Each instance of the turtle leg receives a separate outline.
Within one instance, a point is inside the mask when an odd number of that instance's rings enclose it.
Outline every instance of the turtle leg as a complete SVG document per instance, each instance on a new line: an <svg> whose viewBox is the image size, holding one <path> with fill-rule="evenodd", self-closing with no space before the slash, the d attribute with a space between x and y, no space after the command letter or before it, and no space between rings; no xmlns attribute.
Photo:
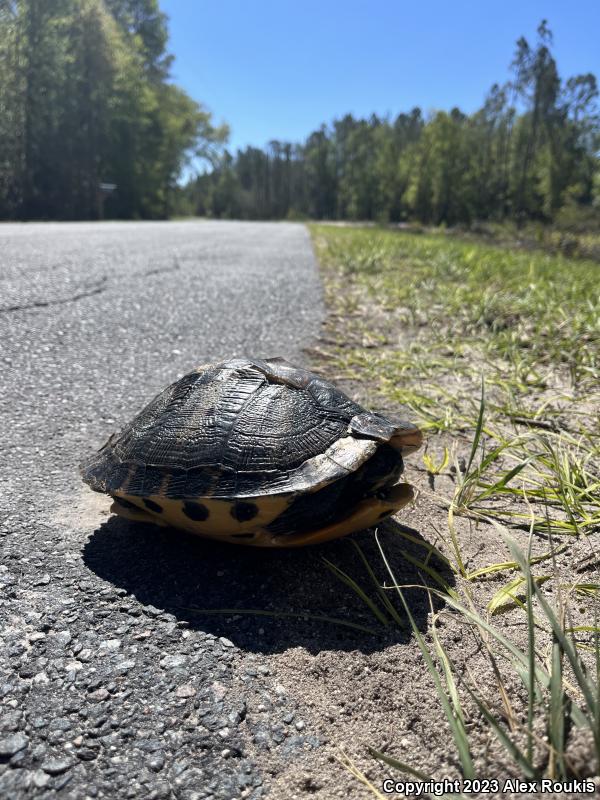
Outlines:
<svg viewBox="0 0 600 800"><path fill-rule="evenodd" d="M274 547L298 547L326 542L375 525L381 520L397 511L412 500L414 495L412 487L408 484L402 483L392 487L383 498L369 497L359 502L350 514L314 531L304 533L275 535L267 531L259 531L255 533L254 538L245 542L251 546Z"/></svg>

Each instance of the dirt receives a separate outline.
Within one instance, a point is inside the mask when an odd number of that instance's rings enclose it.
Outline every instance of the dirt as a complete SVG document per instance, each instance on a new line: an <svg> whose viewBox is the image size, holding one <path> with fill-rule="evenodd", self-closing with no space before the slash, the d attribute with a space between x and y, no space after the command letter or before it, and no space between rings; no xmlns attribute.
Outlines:
<svg viewBox="0 0 600 800"><path fill-rule="evenodd" d="M269 796L278 800L368 799L377 796L348 769L348 758L384 797L383 781L409 779L376 759L368 752L370 747L407 764L438 781L460 778L458 755L434 685L416 641L409 628L381 627L353 592L331 575L322 559L332 561L373 594L368 576L349 539L292 553L258 554L246 550L236 566L217 549L207 552L209 570L221 569L231 588L231 599L215 597L215 605L300 611L315 615L327 615L373 627L378 635L369 635L321 622L310 625L294 620L251 621L242 634L231 618L211 619L212 632L230 637L244 654L235 672L242 674L248 658L263 660L288 706L296 709L290 729L306 733L320 745L296 749L291 757L285 746L259 750L248 734L247 749L262 769ZM433 477L423 468L420 453L407 458L405 478L418 490L416 501L380 527L377 533L400 585L436 584L405 558L405 553L419 560L425 552L420 545L406 541L405 534L438 547L446 556L452 556L442 534L447 531L448 498L452 496L455 478L451 473ZM435 613L439 637L459 673L470 678L496 716L505 713L497 681L481 640L466 623L435 598L430 608L427 593L421 588L407 591L407 599L419 630L430 648L434 645L429 630ZM522 776L485 725L472 703L466 703L467 724L477 779L505 780ZM507 548L496 529L487 524L457 517L456 530L468 570L508 559ZM594 579L598 569L583 539L570 547L568 558L557 557L555 567L565 581ZM517 722L525 723L526 693L519 677L492 641L491 645ZM85 491L71 511L75 524L93 529L108 515L108 498ZM574 730L567 753L573 773L582 778L596 774L590 735ZM527 647L524 611L513 609L493 620L524 651ZM363 550L382 584L389 583L372 530L351 537ZM394 410L368 386L337 379L337 384L355 399L379 410ZM484 612L487 601L507 579L505 574L480 583L475 588L475 605ZM249 718L260 718L259 695L249 701L248 685L237 680L235 690L249 705ZM589 609L583 604L571 606L572 625L585 623ZM432 563L452 587L457 579L439 561ZM532 797L531 793L505 791L485 796ZM328 376L327 360L315 357L315 369ZM590 796L581 792L538 794L545 797ZM467 440L455 439L461 456L467 456ZM535 730L541 739L546 735L542 719ZM540 764L545 759L543 748L538 748ZM521 546L526 546L527 533L522 531ZM443 447L444 439L435 442L437 452ZM540 651L548 646L540 634Z"/></svg>
<svg viewBox="0 0 600 800"><path fill-rule="evenodd" d="M367 748L375 748L439 780L459 778L460 773L456 750L432 681L413 634L400 641L386 644L367 653L360 649L311 652L304 647L292 647L271 657L271 665L289 695L304 711L305 724L327 743L318 753L306 753L290 769L273 760L271 793L274 798L373 798L373 792L357 780L340 761L344 754L350 758L380 792L385 778L399 779L403 776L372 758ZM439 635L450 657L463 673L468 673L496 714L502 714L502 706L490 663L477 637L450 612L438 619ZM468 725L476 774L479 779L521 777L473 709ZM430 500L426 477L410 467L406 476L423 491L413 508L404 509L396 519L436 544L435 529L445 526L445 513ZM458 532L473 567L507 556L497 534L486 526L478 529L462 521ZM574 737L570 752L573 770L582 777L596 772L591 761L591 736ZM511 699L520 722L524 722L525 693L518 677L502 663L501 654L492 646L504 673L504 687ZM500 624L515 642L526 649L525 622L522 611L516 610L505 614ZM420 582L421 577L397 553L391 558L400 583ZM417 617L420 606L422 633L432 615L423 604L425 592L412 597L411 610ZM391 522L380 532L385 545L392 549L399 535ZM492 580L483 602L501 583ZM364 545L372 533L366 533L357 537ZM501 796L520 796L509 791ZM431 647L431 637L426 635L427 644Z"/></svg>
<svg viewBox="0 0 600 800"><path fill-rule="evenodd" d="M456 751L429 673L411 631L379 627L355 595L329 574L322 559L331 560L368 590L371 583L349 539L292 553L261 554L244 549L234 566L222 546L203 550L208 572L220 571L230 587L231 597L215 597L215 605L304 611L308 614L324 614L374 627L379 635L368 635L320 622L313 625L296 620L254 619L242 632L233 618L210 618L208 630L230 637L242 651L234 672L241 677L247 667L267 664L271 676L266 680L296 713L290 725L291 733L303 732L320 744L296 749L291 756L284 746L259 750L248 731L246 745L250 756L259 764L270 796L279 800L370 798L376 796L341 763L347 755L381 793L384 779L398 780L403 776L370 756L369 746L405 762L438 780L456 780L460 775ZM419 584L428 579L403 558L403 551L415 558L422 556L423 549L403 539L403 532L438 546L442 544L436 530L444 530L446 510L436 495L443 493L440 485L432 493L426 473L415 466L415 456L407 468L407 479L421 490L416 502L380 528L378 534L400 584ZM437 629L450 658L474 679L496 714L503 711L489 662L474 632L436 601L432 612L424 590L407 590L407 600L418 627L431 648L432 641L427 632L433 613L439 613ZM503 780L519 775L472 708L468 725L477 777ZM504 546L495 532L459 518L456 528L471 568L504 557ZM90 492L84 492L71 513L93 530L107 513L106 498ZM574 736L569 752L574 770L581 776L592 774L590 737ZM248 721L260 719L264 690L237 679L232 690L248 705ZM519 718L523 721L525 694L518 676L499 658L507 692ZM372 530L351 537L362 547L382 584L386 578ZM514 641L526 646L523 613L516 609L502 616L501 625ZM481 592L481 606L497 588L499 581L490 581ZM205 544L186 536L185 547L194 551ZM432 562L452 586L454 580L440 562ZM503 797L526 796L508 791ZM163 563L159 568L169 570L170 563ZM581 562L588 555L582 547Z"/></svg>
<svg viewBox="0 0 600 800"><path fill-rule="evenodd" d="M294 764L282 763L274 753L266 763L273 776L269 795L279 800L312 797L318 800L399 796L382 792L384 779L411 779L372 757L368 748L376 749L439 781L459 779L461 772L457 751L432 679L412 631L394 631L377 646L332 649L294 645L271 655L271 666L292 700L302 708L305 725L318 735L325 746L299 755ZM491 636L488 643L498 674L482 640L463 619L438 602L430 609L427 594L422 588L411 592L408 603L428 646L432 649L431 624L435 614L437 633L457 672L474 686L495 716L507 719L510 712L515 726L526 725L527 692L516 671ZM431 476L423 466L420 453L407 459L405 478L418 489L418 498L378 531L400 584L436 584L404 558L403 551L422 559L424 550L405 541L404 533L427 541L452 559L448 538L448 502L453 493L456 475ZM461 689L476 778L498 780L499 790L487 792L486 797L590 797L577 783L565 792L522 791L505 781L524 777ZM344 336L353 337L355 329L332 315L321 339L310 352L315 369L367 407L388 413L396 410L371 387L332 374L329 352L344 345ZM497 528L483 522L456 517L456 533L468 571L511 559L507 548ZM567 555L557 555L551 568L560 576L562 584L597 580L598 566L590 544L583 537L570 545ZM593 778L596 793L600 791L599 766L594 760L591 732L574 729L568 733L567 761L572 774L580 779ZM523 609L511 608L489 620L526 653L528 647L526 618ZM472 585L474 606L486 617L486 604L512 574L504 572ZM439 461L444 445L455 447L459 464L468 458L469 440L458 432L454 437L438 437L429 444L429 453ZM383 583L386 579L372 530L354 537L367 551ZM546 721L541 715L535 724L537 763L541 767L547 762ZM570 602L570 625L589 624L589 607L585 601ZM340 541L320 551L336 562L349 543ZM537 653L549 654L549 638L538 630ZM385 337L371 338L366 334L362 347L386 346ZM372 785L371 789L348 769L348 758ZM528 531L512 531L522 548L527 549ZM312 598L327 592L327 583L309 587ZM547 542L533 540L533 555L547 551ZM447 572L442 574L451 586L459 579ZM363 572L360 583L366 589L370 583ZM521 748L526 741L514 734ZM503 702L500 684L509 705Z"/></svg>

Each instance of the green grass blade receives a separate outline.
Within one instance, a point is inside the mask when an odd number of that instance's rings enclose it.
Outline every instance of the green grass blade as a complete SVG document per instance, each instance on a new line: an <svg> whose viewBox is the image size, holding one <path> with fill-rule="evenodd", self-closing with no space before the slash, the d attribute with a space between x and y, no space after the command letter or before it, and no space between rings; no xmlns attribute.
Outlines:
<svg viewBox="0 0 600 800"><path fill-rule="evenodd" d="M594 736L597 751L596 755L598 763L600 764L600 627L598 626L597 609L595 610L595 630L594 634L595 654L596 676L596 688L595 709L596 707Z"/></svg>
<svg viewBox="0 0 600 800"><path fill-rule="evenodd" d="M410 766L373 748L369 747L368 750L373 757L400 771L405 772L421 781L429 781L433 779L417 769Z"/></svg>
<svg viewBox="0 0 600 800"><path fill-rule="evenodd" d="M473 441L468 462L465 473L465 479L470 473L471 467L475 458L479 444L483 427L483 423L485 407L485 386L483 374L481 375L481 394L478 417Z"/></svg>
<svg viewBox="0 0 600 800"><path fill-rule="evenodd" d="M508 472L496 483L490 486L483 492L476 496L475 500L479 502L495 494L502 492L510 481L524 469L530 463L531 459L527 459L516 466Z"/></svg>
<svg viewBox="0 0 600 800"><path fill-rule="evenodd" d="M521 585L526 584L526 589L525 596L528 597L527 577L520 576L513 579L498 590L493 596L489 602L487 607L491 614L493 615L499 611L503 611L509 608L517 606L523 608L525 607L524 603L519 599L517 591ZM551 579L552 576L546 575L544 576L537 576L532 579L539 585L541 585Z"/></svg>
<svg viewBox="0 0 600 800"><path fill-rule="evenodd" d="M445 593L459 596L442 577L437 570L430 567L422 561L414 557L404 550L400 550L401 555L410 563L417 567L418 569L423 571L433 579L442 589Z"/></svg>
<svg viewBox="0 0 600 800"><path fill-rule="evenodd" d="M452 571L455 572L454 568L450 561L440 550L430 543L413 535L402 529L400 525L396 525L395 528L394 533L412 543L427 551L427 557L428 561L433 555L445 566Z"/></svg>
<svg viewBox="0 0 600 800"><path fill-rule="evenodd" d="M391 767L407 774L417 779L422 782L434 782L434 778L409 765L370 747L367 749L372 756ZM437 794L434 796L447 800L466 800L466 796L462 792L449 794Z"/></svg>
<svg viewBox="0 0 600 800"><path fill-rule="evenodd" d="M498 630L480 615L453 598L442 593L430 587L429 591L436 595L448 606L452 607L463 617L469 620L477 627L491 634L494 639L505 648L519 665L527 672L530 668L531 656L521 650ZM550 677L548 672L540 665L533 661L535 679L543 689L548 689L550 684ZM578 727L590 727L590 722L583 711L573 702L572 713L573 720Z"/></svg>
<svg viewBox="0 0 600 800"><path fill-rule="evenodd" d="M353 590L369 609L376 618L383 626L388 627L390 623L389 619L359 585L348 575L338 567L327 559L323 558L324 563L333 574L346 585Z"/></svg>
<svg viewBox="0 0 600 800"><path fill-rule="evenodd" d="M519 764L525 776L531 778L537 777L535 768L528 757L523 754L502 728L500 724L479 697L478 697L467 684L466 688L476 705L499 740L515 763Z"/></svg>
<svg viewBox="0 0 600 800"><path fill-rule="evenodd" d="M399 596L428 670L434 682L437 694L449 724L458 752L464 778L474 778L474 767L471 756L468 739L465 729L460 720L455 714L441 681L440 677L425 641L416 623L400 587L397 582L392 569L376 534L376 538L382 558Z"/></svg>
<svg viewBox="0 0 600 800"><path fill-rule="evenodd" d="M564 779L567 775L564 757L565 737L565 696L563 688L562 665L563 654L559 642L554 638L552 649L552 664L550 690L550 705L548 721L548 738L551 749L551 755L549 765L549 773L551 778L559 777Z"/></svg>
<svg viewBox="0 0 600 800"><path fill-rule="evenodd" d="M600 627L593 625L579 625L581 626L576 626L565 628L565 633L569 633L590 632L595 634L600 633Z"/></svg>
<svg viewBox="0 0 600 800"><path fill-rule="evenodd" d="M468 579L470 580L498 572L519 569L518 563L514 560L486 566L468 573ZM545 553L530 558L528 562L532 565L540 563L548 559L552 558L568 549L568 545L564 544L559 547Z"/></svg>
<svg viewBox="0 0 600 800"><path fill-rule="evenodd" d="M543 610L555 636L568 659L589 711L594 719L599 712L596 696L597 690L592 681L585 673L581 660L575 646L566 635L549 604L537 585L533 581L533 590ZM506 537L508 545L514 558L519 562L523 571L528 569L523 555L518 546L510 537ZM587 716L583 716L588 727L593 727L592 720ZM600 738L597 743L600 748Z"/></svg>
<svg viewBox="0 0 600 800"><path fill-rule="evenodd" d="M454 571L460 573L465 579L467 576L467 571L462 558L462 555L454 523L454 505L452 504L448 511L448 529L450 534L452 545L456 559L458 570L455 567Z"/></svg>
<svg viewBox="0 0 600 800"><path fill-rule="evenodd" d="M436 652L443 669L447 688L454 711L463 728L465 728L465 717L453 673L451 662L438 636L435 622L432 626L432 636Z"/></svg>
<svg viewBox="0 0 600 800"><path fill-rule="evenodd" d="M375 575L360 545L351 538L351 543L354 547L362 561L376 590L381 601L392 618L400 628L405 628L405 622L401 617L378 580Z"/></svg>
<svg viewBox="0 0 600 800"><path fill-rule="evenodd" d="M532 536L530 532L528 544L528 557L526 563L525 577L527 590L526 595L527 628L528 644L528 664L527 679L528 700L527 733L528 738L527 747L527 759L531 764L533 757L533 730L536 695L535 666L535 623L533 609L533 583L530 565L532 542Z"/></svg>
<svg viewBox="0 0 600 800"><path fill-rule="evenodd" d="M520 576L513 579L496 591L488 603L487 606L488 611L493 615L501 609L514 606L518 602L514 592L525 582L525 578Z"/></svg>

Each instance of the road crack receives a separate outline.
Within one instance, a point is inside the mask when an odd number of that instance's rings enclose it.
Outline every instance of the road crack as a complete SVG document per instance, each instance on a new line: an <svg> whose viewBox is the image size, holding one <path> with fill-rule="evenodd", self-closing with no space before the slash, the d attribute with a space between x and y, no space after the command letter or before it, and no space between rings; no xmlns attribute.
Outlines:
<svg viewBox="0 0 600 800"><path fill-rule="evenodd" d="M180 270L180 266L179 262L175 257L174 263L171 265L162 267L158 267L136 274L140 276L144 277L164 273L168 273Z"/></svg>
<svg viewBox="0 0 600 800"><path fill-rule="evenodd" d="M38 300L27 303L0 308L0 313L8 313L35 308L41 308L71 303L104 292L107 287L107 278L105 275L98 283L68 297L51 300Z"/></svg>

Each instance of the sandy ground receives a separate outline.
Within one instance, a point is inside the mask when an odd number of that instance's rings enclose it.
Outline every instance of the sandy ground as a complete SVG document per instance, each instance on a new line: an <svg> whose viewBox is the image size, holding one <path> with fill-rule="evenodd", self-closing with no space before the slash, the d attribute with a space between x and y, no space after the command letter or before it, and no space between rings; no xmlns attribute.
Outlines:
<svg viewBox="0 0 600 800"><path fill-rule="evenodd" d="M380 638L332 649L320 645L289 648L272 656L280 682L305 710L305 718L326 745L316 753L305 753L293 767L280 771L274 759L272 792L276 798L370 798L375 793L349 773L346 758L350 759L381 794L385 779L409 778L370 757L368 748L374 748L438 780L456 780L460 775L458 754L432 680L412 632L395 628ZM448 502L453 495L456 476L450 471L435 477L428 474L418 453L407 458L406 478L418 491L417 501L380 527L378 534L399 584L437 586L428 576L411 564L406 555L422 560L424 549L406 540L403 533L437 546L446 557L453 558L448 535ZM407 589L407 601L428 646L432 647L430 628L434 616L439 637L458 674L468 679L496 716L507 719L506 709L485 640L440 601L431 605L426 590ZM467 698L464 706L476 778L495 781L485 796L553 796L552 792L531 791L505 782L523 777ZM402 409L395 409L370 386L334 376L327 354L353 336L352 326L340 317L330 316L321 341L311 350L314 368L368 408L407 417ZM456 533L468 571L512 559L497 528L483 522L455 517ZM591 541L581 538L563 555L556 555L553 566L562 584L597 580L599 567ZM522 681L497 642L490 636L487 643L511 709L515 728L526 723L527 695ZM580 779L593 778L597 792L600 786L590 731L569 730L567 756L572 773ZM367 590L371 584L364 568L354 556L349 542L339 541L318 553L338 564ZM515 607L493 617L493 624L525 652L528 646L525 613ZM471 585L474 605L487 619L486 604L507 579L506 571ZM458 462L468 457L471 442L457 432L456 436L439 436L427 442L430 455L439 463L444 445L456 450ZM352 538L362 546L382 583L391 585L375 541L375 531L366 531ZM581 600L570 602L568 612L570 625L590 624L590 604ZM545 718L540 717L533 728L539 739L536 762L542 767L547 761ZM591 785L574 784L554 796L588 797ZM349 590L339 584L339 600L350 615L356 606L350 598ZM437 568L449 585L460 590L460 578L438 563ZM543 661L549 654L549 638L539 631L536 646ZM310 596L326 595L332 579L325 575L324 584L310 589ZM527 548L528 530L512 530L523 551ZM533 555L545 552L548 546L540 537L532 542ZM363 304L364 317L376 328L376 313ZM522 748L525 739L516 733L516 740ZM554 604L559 599L548 593Z"/></svg>

